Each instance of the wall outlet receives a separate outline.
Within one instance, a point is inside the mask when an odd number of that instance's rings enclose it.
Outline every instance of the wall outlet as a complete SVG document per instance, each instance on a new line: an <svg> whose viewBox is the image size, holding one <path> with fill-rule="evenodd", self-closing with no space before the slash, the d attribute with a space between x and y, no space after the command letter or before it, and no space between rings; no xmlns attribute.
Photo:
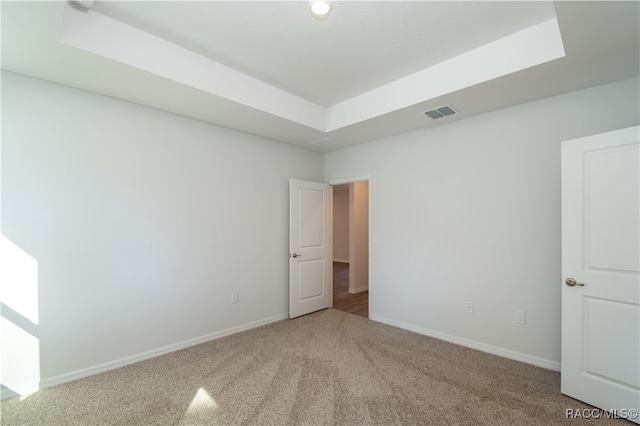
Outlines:
<svg viewBox="0 0 640 426"><path fill-rule="evenodd" d="M473 306L472 302L465 302L464 305L465 312L470 314L473 313Z"/></svg>
<svg viewBox="0 0 640 426"><path fill-rule="evenodd" d="M238 302L238 294L237 292L233 292L231 295L231 303L233 304L237 304Z"/></svg>
<svg viewBox="0 0 640 426"><path fill-rule="evenodd" d="M519 324L526 324L526 312L524 311L516 311L515 314L515 322Z"/></svg>

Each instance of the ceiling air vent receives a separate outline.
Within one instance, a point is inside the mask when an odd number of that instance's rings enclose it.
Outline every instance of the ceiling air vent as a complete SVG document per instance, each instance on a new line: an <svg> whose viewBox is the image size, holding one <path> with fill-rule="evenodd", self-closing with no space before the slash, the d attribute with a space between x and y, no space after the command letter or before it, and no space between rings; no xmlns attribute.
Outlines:
<svg viewBox="0 0 640 426"><path fill-rule="evenodd" d="M424 114L428 116L433 119L438 119L447 116L453 115L457 113L457 111L453 109L454 108L449 105L445 106L443 106L435 109L424 112Z"/></svg>

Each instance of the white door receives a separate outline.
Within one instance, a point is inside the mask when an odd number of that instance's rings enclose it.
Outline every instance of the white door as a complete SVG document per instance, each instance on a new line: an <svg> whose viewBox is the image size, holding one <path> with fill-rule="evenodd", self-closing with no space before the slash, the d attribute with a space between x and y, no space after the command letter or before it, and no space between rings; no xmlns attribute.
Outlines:
<svg viewBox="0 0 640 426"><path fill-rule="evenodd" d="M332 195L328 184L303 181L291 179L290 184L290 250L289 254L290 284L290 319L323 309L331 307L333 299L332 286L331 215L331 200Z"/></svg>
<svg viewBox="0 0 640 426"><path fill-rule="evenodd" d="M561 387L562 393L602 409L616 411L618 415L639 423L637 415L640 405L640 219L639 126L564 142L562 148L562 340Z"/></svg>

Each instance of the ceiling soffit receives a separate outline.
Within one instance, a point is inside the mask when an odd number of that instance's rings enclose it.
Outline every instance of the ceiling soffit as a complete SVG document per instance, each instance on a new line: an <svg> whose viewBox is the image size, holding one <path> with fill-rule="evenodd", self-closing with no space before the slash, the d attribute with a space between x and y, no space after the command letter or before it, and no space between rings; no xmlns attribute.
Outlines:
<svg viewBox="0 0 640 426"><path fill-rule="evenodd" d="M331 132L469 87L563 57L565 53L558 23L555 17L520 30L422 69L340 102L325 107L170 41L96 11L81 9L67 2L64 9L59 40L68 45L145 71L217 97L255 109L320 132Z"/></svg>

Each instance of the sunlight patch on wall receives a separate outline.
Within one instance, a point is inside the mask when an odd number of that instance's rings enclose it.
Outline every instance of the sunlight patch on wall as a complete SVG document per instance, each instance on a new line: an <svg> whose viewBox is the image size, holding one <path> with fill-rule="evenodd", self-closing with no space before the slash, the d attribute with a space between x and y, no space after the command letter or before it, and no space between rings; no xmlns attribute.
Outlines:
<svg viewBox="0 0 640 426"><path fill-rule="evenodd" d="M40 355L39 338L35 336L39 322L38 283L38 265L36 260L4 236L0 234L0 304L2 308L0 330L0 382L3 388L2 397L5 397L5 387L22 396L38 391L40 382Z"/></svg>
<svg viewBox="0 0 640 426"><path fill-rule="evenodd" d="M35 324L39 324L38 303L38 276L37 261L32 257L4 236L0 234L0 301L14 310L22 316Z"/></svg>
<svg viewBox="0 0 640 426"><path fill-rule="evenodd" d="M2 385L21 395L33 393L39 389L40 371L39 340L35 337L2 316L0 327L1 334L0 349L1 356L0 371L1 376L0 380Z"/></svg>

